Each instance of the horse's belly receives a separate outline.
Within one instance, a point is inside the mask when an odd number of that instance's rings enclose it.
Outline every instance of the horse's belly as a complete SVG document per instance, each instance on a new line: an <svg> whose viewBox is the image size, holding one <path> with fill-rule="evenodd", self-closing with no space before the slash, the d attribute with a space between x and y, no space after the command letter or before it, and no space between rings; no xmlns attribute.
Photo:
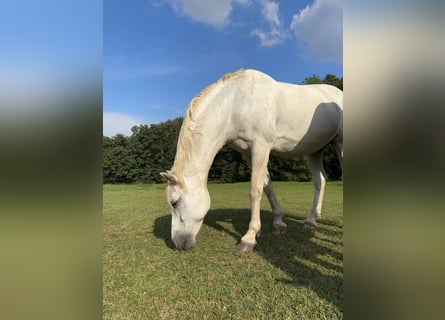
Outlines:
<svg viewBox="0 0 445 320"><path fill-rule="evenodd" d="M271 153L278 156L285 157L294 157L306 155L314 152L321 148L320 147L319 145L310 145L297 143L285 142L282 142L278 143L272 148Z"/></svg>
<svg viewBox="0 0 445 320"><path fill-rule="evenodd" d="M285 136L277 137L272 148L272 153L280 156L291 157L307 155L315 152L323 148L328 144L335 138L338 133L338 128L334 127L321 131L313 132L310 131L303 135L302 136L298 135L293 137Z"/></svg>

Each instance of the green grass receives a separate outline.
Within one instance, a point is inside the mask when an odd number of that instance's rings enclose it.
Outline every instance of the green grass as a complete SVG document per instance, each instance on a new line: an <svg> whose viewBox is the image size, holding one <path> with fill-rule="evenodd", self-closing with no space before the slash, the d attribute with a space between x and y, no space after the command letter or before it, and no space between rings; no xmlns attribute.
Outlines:
<svg viewBox="0 0 445 320"><path fill-rule="evenodd" d="M329 182L326 188L322 218L316 230L305 229L303 224L312 203L313 189L312 183L275 182L274 186L277 197L285 213L285 221L288 225L288 233L280 238L272 235L272 215L266 197L262 200L262 232L255 251L246 255L235 251L235 245L247 230L250 215L247 183L209 185L212 206L197 237L196 247L189 252L171 250L170 235L170 218L165 198L165 185L104 185L103 302L103 319L339 319L343 317L343 289L342 208L343 186L341 182Z"/></svg>

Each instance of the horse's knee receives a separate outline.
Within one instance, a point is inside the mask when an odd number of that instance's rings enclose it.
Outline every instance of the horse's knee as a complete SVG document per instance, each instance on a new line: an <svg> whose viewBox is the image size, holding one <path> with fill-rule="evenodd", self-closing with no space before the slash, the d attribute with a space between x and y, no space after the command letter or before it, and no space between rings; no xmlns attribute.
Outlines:
<svg viewBox="0 0 445 320"><path fill-rule="evenodd" d="M251 187L249 193L250 198L252 201L256 200L262 196L262 189L260 188Z"/></svg>

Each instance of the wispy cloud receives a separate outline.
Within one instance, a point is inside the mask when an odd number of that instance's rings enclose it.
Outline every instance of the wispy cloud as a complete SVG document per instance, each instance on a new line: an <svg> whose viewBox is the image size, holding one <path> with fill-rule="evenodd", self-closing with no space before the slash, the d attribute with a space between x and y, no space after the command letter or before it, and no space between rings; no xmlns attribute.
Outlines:
<svg viewBox="0 0 445 320"><path fill-rule="evenodd" d="M281 25L281 21L278 14L279 9L279 5L277 2L271 1L261 1L262 9L262 13L266 20L273 26L279 26Z"/></svg>
<svg viewBox="0 0 445 320"><path fill-rule="evenodd" d="M283 25L282 21L279 16L279 4L274 1L265 0L261 0L260 3L262 7L262 15L264 19L265 19L269 26L269 31L264 31L258 28L253 30L250 34L258 37L262 46L267 47L271 47L278 44L282 43L286 38L286 33L282 26Z"/></svg>
<svg viewBox="0 0 445 320"><path fill-rule="evenodd" d="M186 67L176 64L149 63L141 61L140 63L132 61L113 61L113 59L108 58L107 64L104 65L103 74L104 80L107 81L127 79L134 78L139 78L154 77L163 76L176 75L186 70Z"/></svg>
<svg viewBox="0 0 445 320"><path fill-rule="evenodd" d="M298 13L294 15L290 26L295 38L302 46L307 56L322 60L329 60L338 62L342 62L342 32L343 34L342 4L342 0L315 0L313 4L307 6Z"/></svg>
<svg viewBox="0 0 445 320"><path fill-rule="evenodd" d="M103 135L110 137L114 136L119 133L128 136L132 135L131 128L134 126L140 125L144 123L144 121L142 117L121 113L110 112L103 112Z"/></svg>
<svg viewBox="0 0 445 320"><path fill-rule="evenodd" d="M162 106L159 104L155 104L150 106L152 107L150 108L157 110L163 110L164 112L168 112L170 115L174 117L179 117L184 115L182 114L186 111L176 107Z"/></svg>
<svg viewBox="0 0 445 320"><path fill-rule="evenodd" d="M205 23L218 28L226 26L229 21L229 17L234 5L247 5L251 2L248 0L208 0L204 1L200 0L169 0L168 2L173 8L177 14L184 16L196 22Z"/></svg>
<svg viewBox="0 0 445 320"><path fill-rule="evenodd" d="M291 23L285 22L280 14L280 1L266 0L209 0L205 1L199 0L150 0L155 7L166 4L170 5L177 14L192 21L212 26L218 29L223 29L234 24L229 18L233 11L257 6L261 6L261 15L265 26L253 28L250 35L258 38L262 47L273 47L293 38L303 50L305 56L324 61L328 60L342 62L342 0L315 0L312 4L308 5L293 16Z"/></svg>

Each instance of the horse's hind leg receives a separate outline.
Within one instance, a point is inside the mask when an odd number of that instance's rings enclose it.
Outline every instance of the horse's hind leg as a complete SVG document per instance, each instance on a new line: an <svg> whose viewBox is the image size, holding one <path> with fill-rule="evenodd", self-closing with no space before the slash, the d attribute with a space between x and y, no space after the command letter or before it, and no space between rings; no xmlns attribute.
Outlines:
<svg viewBox="0 0 445 320"><path fill-rule="evenodd" d="M277 200L274 192L273 189L269 174L268 175L268 181L264 188L264 192L265 192L271 206L273 214L274 214L273 227L273 233L276 235L280 235L285 234L287 229L287 225L283 222L282 217L283 219L283 211L280 206Z"/></svg>
<svg viewBox="0 0 445 320"><path fill-rule="evenodd" d="M310 170L311 170L314 187L314 195L312 208L310 213L308 217L304 222L306 226L313 227L317 226L316 220L321 218L321 211L324 191L326 180L323 168L322 157L323 152L322 150L308 156L307 161Z"/></svg>

